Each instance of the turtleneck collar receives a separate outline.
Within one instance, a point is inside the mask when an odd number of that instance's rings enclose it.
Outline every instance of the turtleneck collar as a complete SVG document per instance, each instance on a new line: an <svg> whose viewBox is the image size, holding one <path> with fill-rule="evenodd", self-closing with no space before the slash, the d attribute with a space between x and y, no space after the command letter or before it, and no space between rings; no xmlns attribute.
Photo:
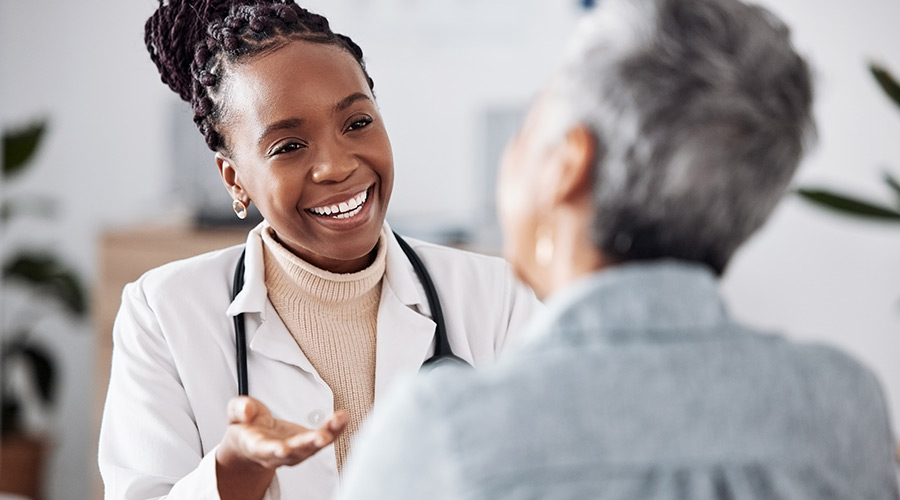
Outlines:
<svg viewBox="0 0 900 500"><path fill-rule="evenodd" d="M384 276L386 265L386 237L383 231L377 244L377 252L373 263L361 271L343 274L333 273L319 268L298 257L276 240L272 226L265 226L261 232L263 245L266 279L266 284L281 284L279 286L290 286L290 293L300 293L306 298L325 304L336 304L352 302L365 296L379 284ZM279 293L279 290L270 289L269 293Z"/></svg>

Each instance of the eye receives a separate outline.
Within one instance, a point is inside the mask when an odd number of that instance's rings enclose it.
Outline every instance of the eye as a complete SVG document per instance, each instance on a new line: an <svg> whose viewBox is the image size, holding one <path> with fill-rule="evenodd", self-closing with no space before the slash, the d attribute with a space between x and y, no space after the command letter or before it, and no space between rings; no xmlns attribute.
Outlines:
<svg viewBox="0 0 900 500"><path fill-rule="evenodd" d="M358 130L364 128L373 122L373 118L367 116L365 117L361 117L352 121L352 122L347 129L347 131L351 131Z"/></svg>
<svg viewBox="0 0 900 500"><path fill-rule="evenodd" d="M279 145L272 149L269 156L275 156L292 152L306 147L306 145L300 142L295 141L291 141Z"/></svg>

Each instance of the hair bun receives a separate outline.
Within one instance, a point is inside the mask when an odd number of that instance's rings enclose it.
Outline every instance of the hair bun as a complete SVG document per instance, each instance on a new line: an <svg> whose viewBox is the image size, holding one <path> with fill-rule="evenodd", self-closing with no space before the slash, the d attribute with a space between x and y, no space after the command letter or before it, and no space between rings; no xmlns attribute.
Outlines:
<svg viewBox="0 0 900 500"><path fill-rule="evenodd" d="M365 75L370 89L375 87L366 70L361 49L347 37L332 32L326 19L299 6L292 0L159 0L159 7L147 21L145 27L145 43L152 60L157 67L162 81L193 107L195 123L212 151L227 147L217 128L222 117L223 95L216 90L222 77L228 70L228 63L265 51L286 40L306 40L317 43L326 43L347 50L356 60Z"/></svg>
<svg viewBox="0 0 900 500"><path fill-rule="evenodd" d="M224 19L232 5L246 3L233 0L161 0L158 8L145 24L145 44L152 60L158 69L161 80L184 100L190 103L193 89L191 64L195 57L195 50L198 44L206 39L207 27L211 22Z"/></svg>

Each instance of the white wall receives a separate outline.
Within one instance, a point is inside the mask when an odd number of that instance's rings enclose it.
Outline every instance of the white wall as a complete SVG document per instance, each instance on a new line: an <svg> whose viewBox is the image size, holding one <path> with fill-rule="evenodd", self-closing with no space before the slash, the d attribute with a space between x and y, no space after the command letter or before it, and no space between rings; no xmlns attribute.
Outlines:
<svg viewBox="0 0 900 500"><path fill-rule="evenodd" d="M895 430L900 430L900 226L858 220L824 211L791 196L779 207L766 227L742 250L724 279L724 290L734 313L748 322L785 332L798 339L827 342L844 348L877 372L887 393ZM792 25L797 47L808 57L816 74L817 95L815 113L819 128L819 144L802 165L795 184L799 186L824 186L897 206L898 200L880 180L885 169L900 177L900 108L892 105L868 73L867 63L874 60L892 69L895 76L900 78L900 33L896 29L896 20L900 19L900 2L881 0L862 0L855 2L788 0L767 0L761 2Z"/></svg>
<svg viewBox="0 0 900 500"><path fill-rule="evenodd" d="M41 115L50 116L52 129L36 167L15 190L52 194L60 199L63 211L55 225L18 228L2 237L4 252L15 238L48 241L64 252L93 283L96 271L96 238L102 229L156 218L177 217L167 130L173 96L159 80L142 44L142 25L157 2L1 0L0 5L0 124L7 126ZM490 183L480 133L484 106L524 106L551 68L553 59L572 23L575 0L418 0L314 0L306 4L330 17L336 29L352 35L365 49L394 147L397 181L390 217L410 223L419 212L442 224L470 226L485 223L483 186ZM786 199L768 226L738 255L723 284L734 313L760 326L784 330L799 338L825 341L845 347L878 373L889 394L896 429L900 425L900 228L848 220L814 209L793 198ZM824 183L888 201L888 194L877 180L879 168L890 165L900 175L900 111L891 108L866 73L865 62L874 57L900 73L899 3L886 0L833 1L765 0L793 25L799 48L809 55L817 74L820 145L803 165L798 184ZM65 372L57 454L52 467L51 500L89 497L91 463L90 408L97 388L92 385L92 340L89 334L60 333L49 340L58 347Z"/></svg>
<svg viewBox="0 0 900 500"><path fill-rule="evenodd" d="M39 193L58 198L61 210L56 222L29 221L27 225L19 224L1 237L3 254L19 243L43 244L57 249L83 273L89 285L96 281L96 237L104 227L131 223L166 211L168 178L161 103L168 97L142 47L142 21L152 12L154 2L113 2L101 0L58 1L2 0L0 4L0 126L20 125L38 117L49 117L51 127L35 166L22 179L4 189L5 194ZM60 325L44 340L56 349L61 365L60 407L55 419L58 423L47 494L50 500L89 499L92 483L88 476L96 460L92 455L92 411L95 396L93 360L93 333L88 325Z"/></svg>

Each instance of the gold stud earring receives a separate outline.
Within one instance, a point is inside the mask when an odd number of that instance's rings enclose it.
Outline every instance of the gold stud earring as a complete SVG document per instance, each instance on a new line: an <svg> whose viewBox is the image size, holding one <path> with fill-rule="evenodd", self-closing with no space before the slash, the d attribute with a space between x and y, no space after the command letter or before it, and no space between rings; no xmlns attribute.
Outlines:
<svg viewBox="0 0 900 500"><path fill-rule="evenodd" d="M238 218L244 220L247 216L247 208L245 204L239 200L234 199L233 202L233 209L235 213Z"/></svg>
<svg viewBox="0 0 900 500"><path fill-rule="evenodd" d="M547 225L540 225L536 231L535 260L538 264L544 267L548 267L552 263L554 254L554 245L552 237L552 228Z"/></svg>

